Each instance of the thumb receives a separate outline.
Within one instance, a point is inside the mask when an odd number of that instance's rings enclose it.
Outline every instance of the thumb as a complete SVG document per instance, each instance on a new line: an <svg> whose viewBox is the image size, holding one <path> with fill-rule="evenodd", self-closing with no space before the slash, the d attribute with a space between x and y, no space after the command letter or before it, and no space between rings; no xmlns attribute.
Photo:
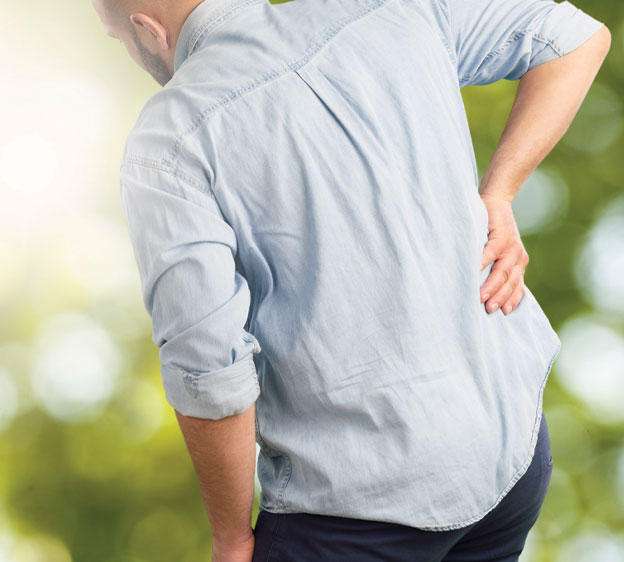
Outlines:
<svg viewBox="0 0 624 562"><path fill-rule="evenodd" d="M496 260L500 254L502 250L502 244L498 243L497 239L491 237L485 245L482 255L481 267L481 271L486 267L492 262Z"/></svg>

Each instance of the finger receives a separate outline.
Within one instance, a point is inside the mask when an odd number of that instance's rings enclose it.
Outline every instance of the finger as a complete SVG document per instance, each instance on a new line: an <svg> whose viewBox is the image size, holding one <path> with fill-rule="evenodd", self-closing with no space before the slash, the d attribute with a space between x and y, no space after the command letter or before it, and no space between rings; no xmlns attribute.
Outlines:
<svg viewBox="0 0 624 562"><path fill-rule="evenodd" d="M480 288L481 302L485 302L493 295L500 290L509 277L514 266L518 264L522 266L522 273L529 263L529 257L522 244L518 243L510 246L508 242L506 241L500 243L496 242L493 246L502 246L504 249L497 254L505 254L493 266L487 279ZM487 248L487 244L484 252Z"/></svg>
<svg viewBox="0 0 624 562"><path fill-rule="evenodd" d="M493 295L497 294L509 279L517 260L510 254L495 261L488 277L480 289L481 298L481 302L484 302L490 299Z"/></svg>
<svg viewBox="0 0 624 562"><path fill-rule="evenodd" d="M524 279L522 277L521 281L517 284L511 296L503 305L501 309L506 316L516 309L524 295L525 291Z"/></svg>
<svg viewBox="0 0 624 562"><path fill-rule="evenodd" d="M503 305L502 304L507 302L522 279L522 277L524 270L524 266L520 263L516 263L509 274L508 278L498 291L489 299L486 305L488 312L493 312Z"/></svg>
<svg viewBox="0 0 624 562"><path fill-rule="evenodd" d="M506 246L505 241L501 239L496 238L492 238L485 244L482 255L481 270L494 261L502 254Z"/></svg>

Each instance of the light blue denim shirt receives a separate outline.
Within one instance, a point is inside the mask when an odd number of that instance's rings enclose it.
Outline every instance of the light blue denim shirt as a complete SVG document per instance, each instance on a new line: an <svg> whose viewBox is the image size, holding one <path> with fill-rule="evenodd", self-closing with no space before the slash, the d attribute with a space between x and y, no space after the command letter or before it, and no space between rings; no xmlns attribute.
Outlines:
<svg viewBox="0 0 624 562"><path fill-rule="evenodd" d="M460 87L518 79L531 68L572 51L603 25L567 1L538 0L299 0L273 5L267 0L204 0L185 19L176 47L173 79L147 101L126 141L120 173L121 201L141 279L143 302L151 317L167 402L184 415L216 419L246 411L255 401L261 508L275 513L308 512L399 523L427 530L451 530L474 523L496 506L530 465L541 419L543 390L561 342L529 288L513 313L487 312L479 294L493 264L480 271L483 248L488 238L487 212L478 194L478 174Z"/></svg>

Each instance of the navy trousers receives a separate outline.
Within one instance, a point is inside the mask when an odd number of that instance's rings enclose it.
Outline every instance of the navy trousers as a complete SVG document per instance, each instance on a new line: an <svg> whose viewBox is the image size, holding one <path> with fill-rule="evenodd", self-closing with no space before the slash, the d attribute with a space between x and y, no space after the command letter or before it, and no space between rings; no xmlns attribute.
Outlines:
<svg viewBox="0 0 624 562"><path fill-rule="evenodd" d="M261 509L254 530L255 546L252 562L488 562L517 562L530 530L538 518L550 481L552 470L552 459L546 418L543 414L533 461L528 469L497 506L480 520L466 527L448 531L429 531L392 523L307 513L274 514Z"/></svg>

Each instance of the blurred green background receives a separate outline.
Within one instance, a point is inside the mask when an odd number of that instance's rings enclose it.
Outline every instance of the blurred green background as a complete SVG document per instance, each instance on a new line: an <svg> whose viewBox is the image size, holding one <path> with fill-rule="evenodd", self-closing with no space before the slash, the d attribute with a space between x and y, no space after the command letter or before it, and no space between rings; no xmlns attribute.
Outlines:
<svg viewBox="0 0 624 562"><path fill-rule="evenodd" d="M129 59L122 44L107 37L90 2L3 2L0 22L5 48L0 51L3 85L0 91L0 189L0 264L0 562L184 562L210 559L210 532L196 477L172 408L166 403L161 384L158 351L151 341L151 322L142 305L139 279L119 201L118 171L123 143L145 101L161 87ZM619 0L578 0L573 3L609 26L613 37L612 49L569 131L523 186L513 205L530 261L524 277L564 343L545 390L544 406L550 430L554 464L551 485L539 519L529 536L521 562L624 562L624 231L623 154L624 4ZM463 89L481 175L502 132L518 82L502 81L492 85ZM257 480L253 520L257 517L259 486Z"/></svg>

